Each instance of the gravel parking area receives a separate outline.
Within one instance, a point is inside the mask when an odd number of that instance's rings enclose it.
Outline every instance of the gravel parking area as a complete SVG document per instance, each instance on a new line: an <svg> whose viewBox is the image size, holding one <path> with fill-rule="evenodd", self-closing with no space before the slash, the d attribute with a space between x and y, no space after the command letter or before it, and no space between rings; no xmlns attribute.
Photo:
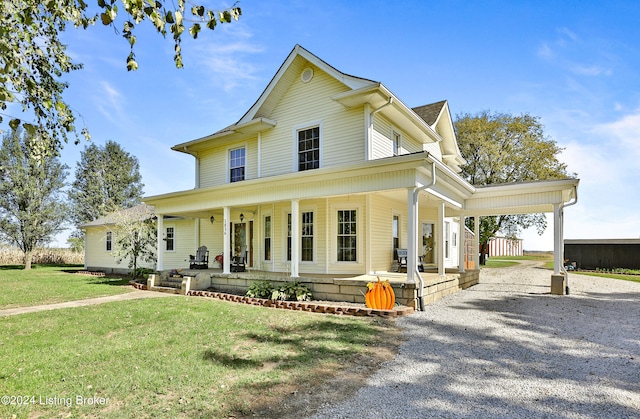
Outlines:
<svg viewBox="0 0 640 419"><path fill-rule="evenodd" d="M323 406L314 418L426 418L510 417L543 418L640 418L640 283L570 274L570 296L549 295L551 272L526 261L518 267L482 270L480 284L427 306L426 310L398 320L407 339L394 359L384 364L353 397L336 405Z"/></svg>

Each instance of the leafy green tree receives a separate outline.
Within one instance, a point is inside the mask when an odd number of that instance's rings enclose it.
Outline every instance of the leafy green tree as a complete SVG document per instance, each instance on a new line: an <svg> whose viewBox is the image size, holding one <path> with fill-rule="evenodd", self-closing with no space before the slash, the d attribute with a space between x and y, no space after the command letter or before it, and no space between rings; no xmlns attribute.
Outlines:
<svg viewBox="0 0 640 419"><path fill-rule="evenodd" d="M194 40L203 28L213 30L218 23L226 23L239 18L242 10L234 4L231 8L218 11L182 0L97 0L97 8L90 10L85 0L68 0L64 1L46 0L6 0L0 2L0 15L3 21L0 30L0 111L6 111L9 103L19 103L24 111L30 111L32 121L23 123L26 129L38 131L38 136L49 148L48 152L58 150L62 141L67 142L69 134L75 134L75 141L79 142L81 135L89 139L89 132L83 127L79 136L76 127L76 115L64 100L63 94L68 85L63 79L64 74L81 69L83 64L73 62L60 38L68 25L86 29L99 21L116 29L130 46L130 51L126 59L126 66L129 71L138 69L134 48L137 42L134 30L145 21L164 37L169 33L173 37L175 55L174 60L176 67L182 68L181 41L185 29ZM16 129L22 122L17 117L4 114L10 118L9 126Z"/></svg>
<svg viewBox="0 0 640 419"><path fill-rule="evenodd" d="M540 118L526 114L515 116L508 114L484 111L475 115L465 114L457 117L454 125L461 153L468 162L462 167L462 175L473 185L480 186L507 183L568 178L567 166L558 160L558 156L562 150L554 140L545 135ZM490 239L499 231L503 233L509 238L516 238L524 229L535 227L540 235L547 227L546 217L542 214L512 215L505 214L497 217L480 217L480 244L484 248ZM468 227L473 229L473 219L468 219ZM482 261L484 261L484 252L482 252Z"/></svg>
<svg viewBox="0 0 640 419"><path fill-rule="evenodd" d="M92 221L117 210L135 206L140 203L143 195L143 187L142 178L139 171L139 163L137 158L121 148L119 144L113 141L107 141L104 146L99 146L94 143L88 144L81 153L81 157L76 166L75 177L68 194L71 207L71 213L72 221L77 225Z"/></svg>
<svg viewBox="0 0 640 419"><path fill-rule="evenodd" d="M142 204L134 207L118 211L109 216L115 221L112 229L115 239L115 243L113 253L118 264L126 260L129 270L130 268L134 278L138 276L140 262L155 263L156 259L157 229L154 215L151 207Z"/></svg>
<svg viewBox="0 0 640 419"><path fill-rule="evenodd" d="M43 140L27 130L24 135L19 127L4 135L0 152L0 240L8 242L20 248L24 254L25 269L31 269L33 251L38 247L48 243L55 234L63 230L67 212L62 196L68 167L60 163L58 157L54 155L42 157L35 152Z"/></svg>

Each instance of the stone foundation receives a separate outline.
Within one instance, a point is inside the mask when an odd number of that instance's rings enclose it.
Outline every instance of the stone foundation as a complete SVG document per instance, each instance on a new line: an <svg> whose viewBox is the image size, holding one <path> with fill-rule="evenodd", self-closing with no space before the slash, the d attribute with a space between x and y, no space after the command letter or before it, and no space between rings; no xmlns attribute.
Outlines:
<svg viewBox="0 0 640 419"><path fill-rule="evenodd" d="M226 274L207 272L189 272L174 287L176 293L186 295L193 291L214 290L218 292L233 294L244 294L253 282L266 279L274 282L276 286L289 282L298 281L308 287L312 291L314 300L359 303L363 304L368 282L376 280L375 276L352 278L313 277L307 276L295 279L257 272L246 272ZM432 273L421 273L424 282L423 293L423 304L429 304L455 292L477 284L479 280L479 270L471 270L463 273L457 272L450 272L442 276ZM418 284L410 284L393 277L390 281L398 304L416 309L419 308L418 293ZM151 290L165 290L157 288L169 283L173 280L168 277L168 272L149 276L147 288ZM386 279L384 273L380 273L381 279Z"/></svg>

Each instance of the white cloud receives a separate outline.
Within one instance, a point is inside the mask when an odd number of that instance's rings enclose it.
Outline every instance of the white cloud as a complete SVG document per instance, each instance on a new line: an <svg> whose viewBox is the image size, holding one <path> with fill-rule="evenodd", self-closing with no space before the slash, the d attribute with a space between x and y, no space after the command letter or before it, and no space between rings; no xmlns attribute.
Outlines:
<svg viewBox="0 0 640 419"><path fill-rule="evenodd" d="M226 27L224 33L213 42L199 44L194 50L198 61L212 77L208 77L213 83L228 92L248 81L257 80L256 74L259 69L253 63L256 59L247 59L247 56L263 52L264 48L251 40L252 34L240 24L235 24Z"/></svg>
<svg viewBox="0 0 640 419"><path fill-rule="evenodd" d="M94 100L100 113L108 120L112 123L121 122L124 112L124 105L126 101L125 97L107 81L102 81L100 84L101 88L98 92L98 95L94 95Z"/></svg>

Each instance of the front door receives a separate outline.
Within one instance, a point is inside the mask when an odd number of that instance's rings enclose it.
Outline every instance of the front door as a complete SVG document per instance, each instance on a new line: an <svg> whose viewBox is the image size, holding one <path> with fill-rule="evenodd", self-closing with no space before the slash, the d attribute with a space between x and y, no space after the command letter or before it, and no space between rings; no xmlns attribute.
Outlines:
<svg viewBox="0 0 640 419"><path fill-rule="evenodd" d="M252 226L248 226L248 224L253 222L240 222L232 224L232 228L231 253L232 256L240 256L243 251L246 251L246 262L247 266L251 266L251 259L252 246L250 245L251 241Z"/></svg>

